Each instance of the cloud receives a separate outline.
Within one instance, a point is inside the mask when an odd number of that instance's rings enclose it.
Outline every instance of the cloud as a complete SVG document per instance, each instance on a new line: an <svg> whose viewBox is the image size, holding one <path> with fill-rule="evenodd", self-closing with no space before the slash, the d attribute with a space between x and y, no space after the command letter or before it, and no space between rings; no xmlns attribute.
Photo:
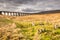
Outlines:
<svg viewBox="0 0 60 40"><path fill-rule="evenodd" d="M60 0L0 0L0 10L5 11L12 11L25 12L36 12L43 11L54 10L52 9L56 10L60 9Z"/></svg>
<svg viewBox="0 0 60 40"><path fill-rule="evenodd" d="M27 12L32 13L40 12L40 10L38 10L26 8L26 9L21 10L24 12L25 12L29 13Z"/></svg>

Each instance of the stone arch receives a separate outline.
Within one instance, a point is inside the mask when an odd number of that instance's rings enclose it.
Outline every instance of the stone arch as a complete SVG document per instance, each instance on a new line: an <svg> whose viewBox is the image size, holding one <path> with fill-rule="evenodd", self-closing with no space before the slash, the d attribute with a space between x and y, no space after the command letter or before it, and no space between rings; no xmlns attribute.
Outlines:
<svg viewBox="0 0 60 40"><path fill-rule="evenodd" d="M4 15L4 12L2 10L2 15Z"/></svg>

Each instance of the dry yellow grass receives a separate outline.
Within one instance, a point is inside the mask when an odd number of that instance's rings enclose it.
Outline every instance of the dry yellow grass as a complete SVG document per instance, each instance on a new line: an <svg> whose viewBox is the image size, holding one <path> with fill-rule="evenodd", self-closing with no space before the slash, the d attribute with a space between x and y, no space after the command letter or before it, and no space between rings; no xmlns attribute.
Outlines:
<svg viewBox="0 0 60 40"><path fill-rule="evenodd" d="M41 21L48 20L46 21L50 20L48 21L54 21L52 22L57 21L55 22L60 21L60 13L54 13L56 14L50 13L52 14L43 14L39 15L41 14L37 15L33 15L25 16L21 16L13 17L12 19L16 20L17 21L23 21L21 20L25 21L23 20L28 21L38 21L43 20Z"/></svg>
<svg viewBox="0 0 60 40"><path fill-rule="evenodd" d="M52 12L51 14L41 14L41 15L39 14L39 15L30 15L29 16L27 15L27 16L4 16L4 15L0 15L0 24L2 24L3 26L2 27L0 27L0 36L1 36L0 40L55 40L56 37L56 40L59 39L60 36L59 35L60 35L60 31L59 30L60 30L60 28L56 28L56 29L54 29L55 24L58 23L58 26L60 26L60 13L55 13L54 15ZM11 24L9 24L11 21L14 21ZM7 22L7 24L3 25L3 23L6 23ZM29 21L28 23L27 21ZM31 23L30 21L32 21ZM3 32L4 34L2 34ZM41 31L41 34L40 31ZM8 22L10 22L8 23ZM51 23L53 23L51 24ZM10 20L10 21L9 21ZM36 21L36 22L35 22ZM41 23L41 24L40 24ZM54 25L53 25L54 24ZM50 34L50 35L49 35ZM2 35L2 36L1 35Z"/></svg>

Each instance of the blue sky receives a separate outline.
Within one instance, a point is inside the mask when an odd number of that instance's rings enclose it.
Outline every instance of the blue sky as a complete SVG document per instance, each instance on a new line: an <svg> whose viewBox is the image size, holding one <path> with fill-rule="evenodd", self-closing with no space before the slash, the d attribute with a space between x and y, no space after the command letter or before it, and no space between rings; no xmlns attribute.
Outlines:
<svg viewBox="0 0 60 40"><path fill-rule="evenodd" d="M6 11L10 11L23 12L30 12L30 13L43 11L54 10L59 10L60 8L60 0L0 0L0 10Z"/></svg>

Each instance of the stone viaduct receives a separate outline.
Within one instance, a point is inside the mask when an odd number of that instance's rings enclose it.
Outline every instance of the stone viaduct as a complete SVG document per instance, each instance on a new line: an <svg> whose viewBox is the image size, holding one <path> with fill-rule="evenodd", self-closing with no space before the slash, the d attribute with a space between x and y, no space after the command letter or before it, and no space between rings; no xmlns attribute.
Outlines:
<svg viewBox="0 0 60 40"><path fill-rule="evenodd" d="M4 15L11 16L21 16L32 15L32 13L27 13L15 12L4 11L0 11L0 15Z"/></svg>

